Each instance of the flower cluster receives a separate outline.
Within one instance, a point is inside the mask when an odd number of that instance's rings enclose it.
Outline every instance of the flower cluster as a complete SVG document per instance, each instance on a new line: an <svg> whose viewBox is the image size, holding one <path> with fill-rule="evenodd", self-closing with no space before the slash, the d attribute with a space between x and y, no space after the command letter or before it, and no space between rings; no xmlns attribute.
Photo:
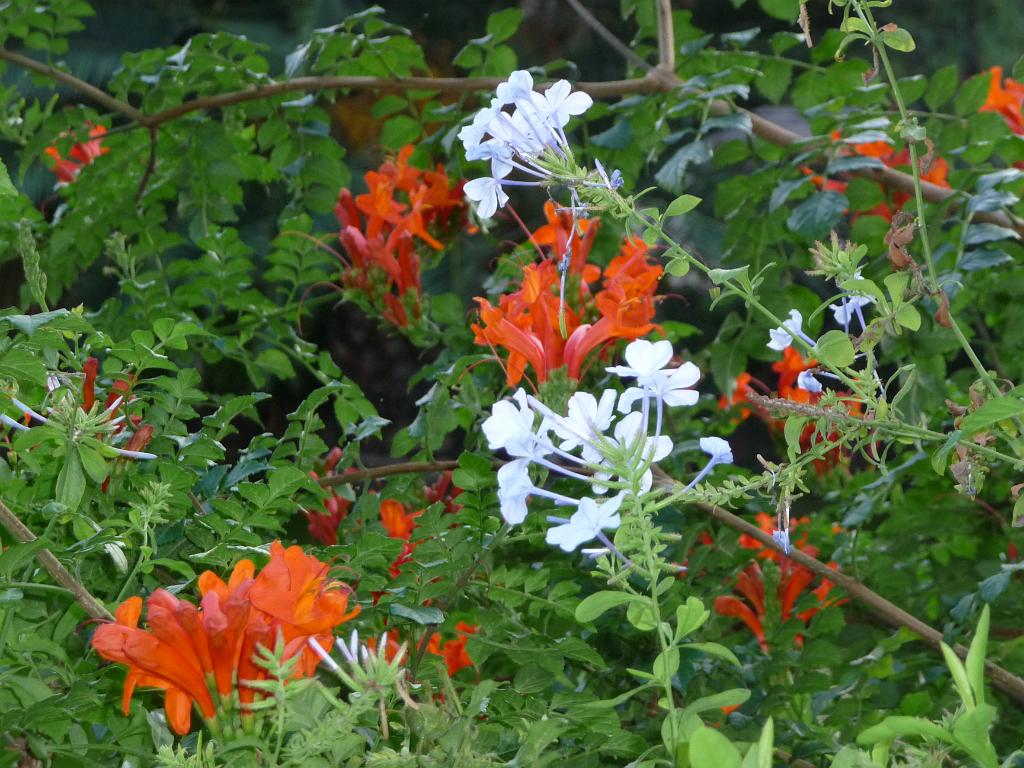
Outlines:
<svg viewBox="0 0 1024 768"><path fill-rule="evenodd" d="M148 631L138 627L144 602L139 596L129 598L117 609L115 622L101 625L91 641L99 656L128 666L122 706L127 715L133 692L138 685L163 689L168 723L177 734L189 733L194 705L213 732L234 721L231 713L239 712L244 720L252 716L252 705L261 694L250 683L268 678L266 671L253 661L258 646L270 649L282 641L285 660L297 657L294 674L298 678L312 675L320 659L309 641L328 651L333 643L333 629L358 614L360 606L347 610L351 591L344 583L328 580L328 566L294 546L286 548L276 541L270 547L270 562L256 575L254 563L244 559L236 565L227 583L211 571L203 572L198 582L201 599L198 607L159 588L146 599Z"/></svg>
<svg viewBox="0 0 1024 768"><path fill-rule="evenodd" d="M393 161L388 160L377 170L367 172L364 176L368 191L355 197L349 189L341 189L335 212L341 226L339 240L344 250L342 284L362 296L393 325L405 328L422 314L421 262L415 243L420 240L436 252L444 247L434 234L442 235L464 224L465 207L460 184L452 187L442 165L433 170L424 170L408 164L414 148L407 144Z"/></svg>
<svg viewBox="0 0 1024 768"><path fill-rule="evenodd" d="M47 401L52 403L43 408L49 416L44 415L12 395L9 400L22 414L21 422L0 412L0 422L16 431L27 431L32 421L55 428L63 435L69 434L88 435L88 446L107 458L154 459L157 455L143 451L155 435L153 427L142 423L141 415L125 413L127 406L137 400L133 395L134 377L129 375L114 380L101 409L96 400L96 384L99 372L99 359L90 356L83 364L81 389L76 392L73 380L78 376L61 373L50 374L47 379ZM103 482L105 491L108 478Z"/></svg>
<svg viewBox="0 0 1024 768"><path fill-rule="evenodd" d="M46 147L44 152L52 160L51 169L58 181L58 186L63 186L74 182L82 169L96 160L102 155L109 152L109 148L102 146L102 138L107 132L106 126L96 125L89 128L89 139L84 142L77 142L70 147L68 158L63 156L57 146L53 145Z"/></svg>
<svg viewBox="0 0 1024 768"><path fill-rule="evenodd" d="M842 153L847 155L877 158L885 166L893 169L906 168L910 163L910 154L907 148L897 151L888 140L877 140L865 142L850 143L844 146ZM891 222L896 214L911 197L907 192L889 189L880 183L879 187L882 195L888 195L888 199L859 215L870 215L879 216ZM930 157L928 164L922 163L921 179L943 187L949 187L948 179L949 169L948 163L942 157ZM817 175L809 168L805 166L801 170L811 177L812 182L820 189L842 193L846 191L847 183ZM837 131L832 134L833 141L838 142L843 140L841 133Z"/></svg>
<svg viewBox="0 0 1024 768"><path fill-rule="evenodd" d="M507 81L499 84L490 106L479 111L468 126L463 127L459 134L469 160L484 160L490 163L491 175L466 182L465 196L475 203L477 215L487 219L508 201L504 186L546 186L564 182L567 169L572 170L572 154L564 130L571 117L583 114L592 104L592 98L584 92L572 92L568 81L560 80L548 87L543 94L535 92L533 79L528 71L512 72ZM516 180L508 178L515 170L528 178ZM505 111L508 106L514 107L511 112Z"/></svg>
<svg viewBox="0 0 1024 768"><path fill-rule="evenodd" d="M669 437L662 434L663 408L696 404L699 394L692 388L699 380L700 370L689 361L678 367L667 367L674 353L669 341L635 340L625 350L626 365L609 367L608 371L634 383L621 394L607 388L598 398L587 392L577 392L569 398L567 415L561 416L519 388L511 401L498 401L482 426L490 448L507 452L513 459L498 471L500 512L508 524L522 524L528 512L527 499L532 496L547 498L562 506L575 509L569 518L550 516L546 540L567 552L596 539L608 550L623 558L604 532L617 529L621 521L619 510L627 493L638 496L652 489L652 464L668 456L674 445ZM535 485L530 476L531 464L586 484L598 498L587 496L577 499ZM702 449L712 458L687 487L695 486L718 464L731 463L733 457L726 441L710 436L699 441Z"/></svg>
<svg viewBox="0 0 1024 768"><path fill-rule="evenodd" d="M335 489L329 488L329 496L323 503L322 511L306 509L302 510L307 520L307 529L311 537L325 546L332 546L338 543L337 529L350 510L352 502L336 493ZM341 448L335 447L330 451L325 459L321 473L311 469L309 474L312 479L319 481L321 477L328 478L336 476L335 469L343 454Z"/></svg>
<svg viewBox="0 0 1024 768"><path fill-rule="evenodd" d="M1024 113L1022 109L1024 105L1024 84L1008 77L1004 80L1002 67L995 66L990 69L990 85L986 101L981 107L981 111L995 112L1002 116L1013 133L1019 135L1024 135Z"/></svg>
<svg viewBox="0 0 1024 768"><path fill-rule="evenodd" d="M619 340L635 340L655 330L655 292L663 271L661 266L650 262L647 243L635 238L625 239L617 256L602 270L586 261L598 221L578 221L582 235L574 238L571 217L549 202L545 207L549 222L533 235L537 243L554 248L553 255L523 269L522 282L517 290L500 296L496 305L483 298L477 298L480 308L480 323L472 325L476 343L508 352L504 365L508 386L515 386L523 377L527 364L531 367L538 384L547 381L553 371L564 367L569 378L579 380L588 355ZM562 253L569 254L567 269L569 289L563 289L557 260ZM601 279L600 289L593 293L589 285Z"/></svg>
<svg viewBox="0 0 1024 768"><path fill-rule="evenodd" d="M744 535L739 539L742 548L759 550L757 557L774 561L778 566L780 574L776 592L776 601L767 601L762 569L756 561L749 564L736 578L734 590L740 597L730 595L717 597L714 604L716 612L722 615L740 619L754 635L763 651L768 652L769 648L765 627L784 623L794 616L804 624L825 607L842 604L846 600L830 601L828 597L835 584L826 578L809 593L816 597L818 604L794 615L796 604L814 581L814 574L807 568L763 545L753 537ZM767 533L773 533L775 521L771 515L758 513L758 526ZM802 537L794 546L815 558L818 553L818 549L808 544L806 527ZM809 522L807 517L791 521L791 531L800 524ZM796 635L797 646L802 646L802 636ZM770 617L769 610L777 607L778 613ZM837 569L837 563L829 562L829 568Z"/></svg>

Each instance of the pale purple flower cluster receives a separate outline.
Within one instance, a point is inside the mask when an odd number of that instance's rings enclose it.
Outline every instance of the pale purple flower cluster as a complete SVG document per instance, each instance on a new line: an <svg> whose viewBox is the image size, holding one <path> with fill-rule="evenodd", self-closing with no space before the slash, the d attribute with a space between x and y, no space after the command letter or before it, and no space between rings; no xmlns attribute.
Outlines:
<svg viewBox="0 0 1024 768"><path fill-rule="evenodd" d="M540 186L549 183L552 175L549 160L572 157L564 130L571 117L583 114L592 104L592 98L584 92L572 92L570 84L561 79L541 93L535 92L532 75L522 69L512 73L507 81L500 84L490 106L478 112L470 124L462 128L459 134L469 160L487 160L491 167L491 175L469 181L464 188L466 197L475 203L477 214L482 218L489 218L509 200L503 188L511 185ZM515 180L508 178L514 170L528 178Z"/></svg>
<svg viewBox="0 0 1024 768"><path fill-rule="evenodd" d="M627 494L644 494L653 486L652 464L668 456L674 446L670 438L661 433L664 406L694 405L699 397L693 387L699 380L700 370L691 363L666 368L673 354L670 341L635 340L625 350L626 365L609 367L608 371L636 383L620 395L608 388L597 397L587 392L576 392L568 401L567 415L559 415L520 388L509 400L497 402L482 427L491 450L504 450L514 458L498 471L500 513L508 524L522 524L528 512L528 497L542 497L576 510L570 517L548 517L547 542L569 552L595 539L626 562L604 532L617 529L620 523L619 510ZM594 495L575 498L537 486L530 477L531 464L586 484ZM701 481L716 465L733 462L729 443L717 437L702 438L699 446L712 457L687 488Z"/></svg>

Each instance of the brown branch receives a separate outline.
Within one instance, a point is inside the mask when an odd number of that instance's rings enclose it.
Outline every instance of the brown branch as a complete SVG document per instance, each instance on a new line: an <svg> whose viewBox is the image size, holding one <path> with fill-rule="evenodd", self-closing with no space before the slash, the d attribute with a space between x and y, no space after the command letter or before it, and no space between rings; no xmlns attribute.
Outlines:
<svg viewBox="0 0 1024 768"><path fill-rule="evenodd" d="M320 478L318 482L323 487L330 487L349 484L354 484L401 474L424 474L447 471L459 468L458 460L445 460L433 462L409 462L392 464Z"/></svg>
<svg viewBox="0 0 1024 768"><path fill-rule="evenodd" d="M114 617L85 587L74 578L71 574L49 550L43 549L36 552L35 556L43 567L59 585L70 592L78 604L94 619L112 621ZM18 542L27 543L37 540L33 532L0 500L0 523Z"/></svg>
<svg viewBox="0 0 1024 768"><path fill-rule="evenodd" d="M631 64L646 71L653 67L625 44L604 25L578 0L565 0L578 16L599 36Z"/></svg>
<svg viewBox="0 0 1024 768"><path fill-rule="evenodd" d="M802 551L791 548L788 557L817 575L838 585L852 597L856 599L872 614L890 626L907 628L935 651L939 651L944 638L940 632L870 589L849 575L833 569ZM753 537L766 547L785 555L783 548L769 535L756 526L719 507L706 504L695 504L696 508L736 531ZM992 685L1004 693L1019 707L1024 708L1024 680L993 662L985 661L985 668ZM661 486L674 488L679 484L659 470L656 475ZM952 648L961 658L966 658L967 648L958 644Z"/></svg>
<svg viewBox="0 0 1024 768"><path fill-rule="evenodd" d="M667 72L675 73L675 50L674 33L671 0L659 0L657 25L658 29L659 57L659 68Z"/></svg>
<svg viewBox="0 0 1024 768"><path fill-rule="evenodd" d="M293 92L314 92L343 89L388 91L423 90L457 93L493 90L502 79L498 78L438 78L426 77L384 78L357 76L345 77L306 77L254 86L238 91L197 98L159 112L148 115L71 75L15 53L0 48L0 58L48 76L71 87L100 104L150 129L196 111L219 108ZM578 88L599 99L630 95L671 92L684 84L675 74L642 62L648 72L644 77L621 80L577 83ZM723 100L714 100L710 106L710 113L717 116L739 112L750 118L753 135L784 148L803 139L786 128ZM893 189L913 194L913 176L889 168L881 169L849 171L850 175L867 177ZM974 213L972 219L1011 228L1024 235L1024 220L1002 211ZM952 202L958 191L922 181L923 196L930 203Z"/></svg>
<svg viewBox="0 0 1024 768"><path fill-rule="evenodd" d="M143 122L144 114L132 106L110 95L104 91L68 73L6 49L0 48L0 60L6 60L23 68L41 74L65 85L109 110L120 114L136 122Z"/></svg>

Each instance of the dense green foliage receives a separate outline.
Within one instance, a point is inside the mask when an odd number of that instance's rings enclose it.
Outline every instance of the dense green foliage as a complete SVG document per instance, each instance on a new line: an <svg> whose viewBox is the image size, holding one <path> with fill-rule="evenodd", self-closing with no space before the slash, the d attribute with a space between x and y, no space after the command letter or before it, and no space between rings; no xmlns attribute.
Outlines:
<svg viewBox="0 0 1024 768"><path fill-rule="evenodd" d="M665 416L676 449L658 466L686 483L702 465L699 437L728 436L737 465L663 506L651 537L625 529L615 543L650 556L648 577L622 576L609 556L596 561L547 546L542 513L511 529L499 516L494 460L479 425L510 389L499 351L479 343L477 296L512 294L536 251L511 215L480 223L460 201L458 184L485 171L465 158L457 134L491 91L301 83L268 95L253 89L305 77L419 78L432 74L419 44L377 7L318 30L277 69L265 45L232 33L198 34L183 46L126 53L101 99L42 74L0 55L0 207L0 258L7 308L0 313L0 412L7 416L0 453L0 502L39 538L27 543L6 523L0 532L0 766L57 765L677 766L766 768L800 758L814 765L1017 765L1024 757L1024 699L985 684L984 659L1024 675L1018 486L1024 461L1024 223L1023 92L952 66L916 75L912 32L887 26L887 1L844 0L812 9L831 22L804 45L796 0L759 0L766 26L786 23L787 31L704 34L689 10L672 13L676 83L598 99L569 132L581 163L622 170L625 188L584 191L598 229L588 261L605 269L632 235L665 267L655 337L704 371L698 404ZM300 543L352 587L362 613L337 630L408 644L404 660L381 658L343 686L329 670L286 684L273 674L250 732L211 733L194 713L190 736L172 734L156 693L138 689L126 717L119 708L125 675L91 648L96 618L42 567L46 548L111 612L127 598L162 588L194 603L203 570L225 575L243 557L264 563L272 540ZM453 218L430 229L441 250L415 241L425 292L397 294L379 271L361 283L338 236L339 192L366 193L365 166L396 158L451 178ZM750 521L786 511L796 545L973 651L962 665L854 594L793 569L788 559L715 519L716 504ZM92 11L85 0L12 0L0 4L0 45L58 69ZM501 78L528 67L538 81L577 76L572 63L519 61L515 36L523 14L515 8L464 20L475 36L452 60L459 76ZM818 344L802 351L838 379L834 391L813 402L786 395L767 333L795 307ZM574 391L612 386L604 367L622 356L614 344L594 355L576 382L560 368L536 389L557 410ZM762 638L721 609L752 561L760 563ZM622 0L632 50L646 61L658 61L658 3ZM786 147L768 137L739 106L784 105L805 133ZM843 331L826 307L844 292L872 297L868 323ZM26 195L27 183L83 152L95 128L91 156L38 200ZM413 552L385 521L389 501L416 511ZM543 192L512 193L528 231L544 224ZM316 534L306 517L343 507L334 543ZM357 116L373 130L372 151L339 140ZM470 658L466 666L426 649L434 633ZM363 472L387 462L426 462L416 473ZM873 176L895 168L910 186L899 190ZM921 176L951 197L922 199ZM128 459L111 448L149 451L154 459ZM446 468L460 494L436 490ZM280 647L260 663L287 666ZM621 76L643 78L646 71L624 63Z"/></svg>

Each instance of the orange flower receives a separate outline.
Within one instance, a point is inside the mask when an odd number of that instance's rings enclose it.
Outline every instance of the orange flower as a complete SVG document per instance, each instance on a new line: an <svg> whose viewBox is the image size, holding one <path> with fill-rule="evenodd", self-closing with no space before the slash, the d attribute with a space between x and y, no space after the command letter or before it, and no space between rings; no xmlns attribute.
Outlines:
<svg viewBox="0 0 1024 768"><path fill-rule="evenodd" d="M897 152L887 141L876 141L856 144L840 150L841 155L855 154L867 157L874 157L890 168L899 168L910 164L909 150L905 148ZM900 209L911 197L908 193L894 190L891 194L891 203L884 201L865 213L865 215L877 215L891 221L896 210ZM949 187L948 179L949 165L942 157L933 157L929 169L921 174L921 179L943 187ZM813 184L820 189L845 193L847 186L846 182L829 179L815 174L808 166L801 166L801 172L810 176ZM830 135L835 142L841 141L842 137L840 131L835 131Z"/></svg>
<svg viewBox="0 0 1024 768"><path fill-rule="evenodd" d="M991 78L988 94L986 101L980 109L984 111L995 112L1002 115L1011 131L1016 134L1024 134L1024 114L1022 114L1022 104L1024 104L1024 84L1017 82L1011 78L1003 79L1003 71L1001 67L995 66L990 69Z"/></svg>
<svg viewBox="0 0 1024 768"><path fill-rule="evenodd" d="M267 678L267 672L252 661L258 645L272 647L279 637L285 643L284 658L299 656L295 677L311 676L320 660L308 647L307 641L314 637L326 650L332 646L334 628L359 613L359 606L347 611L350 590L344 583L327 581L327 566L294 546L286 549L277 541L270 548L270 561L254 579L255 567L249 559L238 562L227 583L209 570L200 576L197 584L202 597L199 607L159 589L146 600L148 631L138 628L143 603L140 597L131 597L117 609L114 622L99 626L93 637L93 647L102 658L129 666L121 705L126 715L134 689L140 685L164 689L168 723L179 736L189 732L193 704L211 727L217 729L218 712L243 711L260 694L246 683Z"/></svg>
<svg viewBox="0 0 1024 768"><path fill-rule="evenodd" d="M44 153L54 161L51 169L56 176L60 184L68 184L75 181L82 168L90 164L104 154L109 153L109 148L102 147L102 138L107 131L106 127L97 125L90 128L88 141L75 143L70 149L68 158L64 158L56 146L52 145L45 148Z"/></svg>
<svg viewBox="0 0 1024 768"><path fill-rule="evenodd" d="M461 634L457 639L445 641L442 645L440 633L434 633L428 643L427 650L434 655L442 656L445 660L449 676L453 676L459 671L464 668L475 665L466 650L468 635L477 633L478 627L460 621L456 626L456 631Z"/></svg>
<svg viewBox="0 0 1024 768"><path fill-rule="evenodd" d="M714 604L716 612L722 615L740 619L755 636L762 650L767 653L769 649L765 629L767 614L764 585L760 566L754 561L737 576L734 590L740 597L730 595L717 597ZM776 594L780 612L780 624L788 621L793 615L795 605L814 579L813 572L785 557L780 563L781 575ZM817 597L819 604L796 615L797 620L806 623L823 608L834 604L826 599L835 584L824 579L820 586L810 592ZM798 647L803 645L803 635L798 635L795 640Z"/></svg>
<svg viewBox="0 0 1024 768"><path fill-rule="evenodd" d="M323 502L323 511L305 509L301 510L307 519L307 529L311 537L322 544L329 546L337 544L338 539L337 530L340 523L347 515L351 507L351 501L339 495L331 488L329 497ZM341 448L335 447L328 454L324 462L323 471L324 476L329 478L336 476L335 469L343 454ZM320 474L315 471L310 471L310 477L315 480L320 480ZM345 472L355 471L352 467Z"/></svg>
<svg viewBox="0 0 1024 768"><path fill-rule="evenodd" d="M472 326L476 343L506 350L509 356L505 364L507 385L514 386L523 378L527 364L531 367L538 383L546 381L554 370L565 367L569 378L580 379L588 355L616 340L634 340L654 330L655 292L662 273L661 267L649 261L647 245L639 240L627 239L616 257L603 272L601 290L591 297L589 284L602 274L596 266L580 262L575 251L566 278L565 307L560 306L560 276L557 266L558 254L524 268L521 286L517 291L501 296L496 307L484 298L477 298L480 308L480 323ZM565 248L567 236L553 206L547 209L550 221L533 236L540 243ZM577 238L583 258L589 250L592 226L587 228L585 238ZM560 313L564 313L565 337L560 326Z"/></svg>
<svg viewBox="0 0 1024 768"><path fill-rule="evenodd" d="M422 511L412 513L407 511L403 504L393 499L387 499L380 502L380 514L381 522L387 532L389 537L401 539L408 541L411 537L412 533L416 526L415 518L422 514Z"/></svg>
<svg viewBox="0 0 1024 768"><path fill-rule="evenodd" d="M788 398L790 393L794 390L797 379L801 372L817 367L817 360L804 360L798 350L792 345L783 350L783 359L772 364L771 369L779 374L778 390L781 395Z"/></svg>
<svg viewBox="0 0 1024 768"><path fill-rule="evenodd" d="M434 170L422 170L408 163L415 148L406 144L395 160L387 160L376 170L369 171L363 176L369 190L355 197L349 189L341 189L335 212L341 226L339 240L347 256L342 273L342 284L367 296L370 304L386 320L399 327L407 327L421 316L421 264L415 241L422 241L434 250L443 250L443 245L434 234L465 221L466 204L461 193L461 183L452 188L441 164Z"/></svg>
<svg viewBox="0 0 1024 768"><path fill-rule="evenodd" d="M751 374L747 372L743 372L736 378L731 396L722 395L718 402L718 408L723 409L733 406L737 406L749 402L749 395L754 392L750 384L752 380ZM740 415L743 420L747 419L754 411L750 408L745 406L740 408Z"/></svg>

